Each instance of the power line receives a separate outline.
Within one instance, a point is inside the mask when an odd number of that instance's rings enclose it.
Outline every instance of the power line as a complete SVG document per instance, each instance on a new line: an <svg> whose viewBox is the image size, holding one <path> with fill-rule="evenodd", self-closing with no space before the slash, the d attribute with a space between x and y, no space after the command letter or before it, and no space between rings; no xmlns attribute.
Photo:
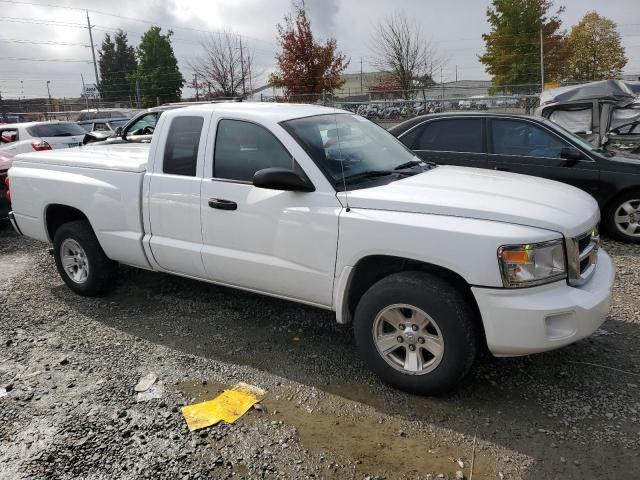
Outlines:
<svg viewBox="0 0 640 480"><path fill-rule="evenodd" d="M41 59L37 58L15 57L0 57L0 60L11 61L22 61L45 62L58 62L87 63L91 63L91 60L69 59Z"/></svg>
<svg viewBox="0 0 640 480"><path fill-rule="evenodd" d="M77 42L63 42L43 40L13 39L15 38L0 38L0 42L10 43L25 44L40 44L44 45L67 46L78 46L87 47L90 45L86 44Z"/></svg>

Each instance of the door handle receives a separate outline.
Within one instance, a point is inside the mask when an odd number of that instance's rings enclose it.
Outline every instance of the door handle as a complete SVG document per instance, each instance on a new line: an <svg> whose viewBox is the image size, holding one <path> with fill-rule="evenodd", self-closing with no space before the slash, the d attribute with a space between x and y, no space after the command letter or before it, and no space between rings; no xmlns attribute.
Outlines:
<svg viewBox="0 0 640 480"><path fill-rule="evenodd" d="M209 207L217 209L226 210L237 210L237 203L229 200L213 198L210 198L208 202Z"/></svg>

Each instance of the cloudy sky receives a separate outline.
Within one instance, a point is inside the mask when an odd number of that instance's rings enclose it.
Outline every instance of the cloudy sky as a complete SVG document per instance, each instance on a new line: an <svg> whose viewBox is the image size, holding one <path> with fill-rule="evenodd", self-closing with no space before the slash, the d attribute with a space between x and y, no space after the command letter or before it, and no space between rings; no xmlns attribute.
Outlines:
<svg viewBox="0 0 640 480"><path fill-rule="evenodd" d="M74 0L0 0L0 91L5 98L46 96L48 79L53 97L77 97L81 91L81 73L87 83L94 81L84 7L89 8L89 16L94 27L94 44L100 44L105 34L120 28L127 32L131 43L135 45L144 31L152 24L174 29L174 48L184 75L189 77L188 61L198 53L200 40L206 32L230 29L242 35L244 43L255 52L256 64L262 72L272 69L277 48L275 27L291 9L291 0L153 0L93 2ZM370 31L380 19L400 9L419 22L427 36L449 60L443 71L444 80L453 80L457 64L458 79L488 79L483 67L477 60L477 54L482 52L481 34L488 30L485 13L489 0L306 0L315 35L320 38L335 37L341 50L352 59L348 72L359 72L362 57L365 71L370 70ZM589 11L594 10L618 23L629 61L624 73L640 74L640 11L638 0L566 0L560 4L567 6L562 18L567 29Z"/></svg>

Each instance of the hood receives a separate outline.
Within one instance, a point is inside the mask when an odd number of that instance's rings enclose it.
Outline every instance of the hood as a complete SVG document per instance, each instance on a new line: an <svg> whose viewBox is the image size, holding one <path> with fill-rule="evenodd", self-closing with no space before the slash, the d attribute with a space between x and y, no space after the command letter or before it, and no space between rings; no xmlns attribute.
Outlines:
<svg viewBox="0 0 640 480"><path fill-rule="evenodd" d="M128 144L102 145L97 144L74 148L43 151L17 155L14 159L14 163L18 162L25 163L41 163L74 167L94 168L98 169L137 172L144 172L147 166L150 144Z"/></svg>
<svg viewBox="0 0 640 480"><path fill-rule="evenodd" d="M559 232L569 237L577 236L591 228L599 221L599 208L594 198L579 189L557 182L535 177L504 172L462 167L441 166L420 174L402 179L382 186L348 191L349 207L465 217L525 225Z"/></svg>

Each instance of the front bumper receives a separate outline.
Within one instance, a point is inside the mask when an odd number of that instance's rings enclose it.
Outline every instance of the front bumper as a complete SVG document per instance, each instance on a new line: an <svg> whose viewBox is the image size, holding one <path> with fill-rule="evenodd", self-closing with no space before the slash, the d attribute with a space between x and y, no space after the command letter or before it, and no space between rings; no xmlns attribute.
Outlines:
<svg viewBox="0 0 640 480"><path fill-rule="evenodd" d="M542 286L522 289L495 289L472 287L483 321L488 348L494 356L512 356L525 355L559 348L589 336L605 321L608 311L615 273L613 262L606 252L599 250L596 271L587 283L579 287L573 287L562 281Z"/></svg>

